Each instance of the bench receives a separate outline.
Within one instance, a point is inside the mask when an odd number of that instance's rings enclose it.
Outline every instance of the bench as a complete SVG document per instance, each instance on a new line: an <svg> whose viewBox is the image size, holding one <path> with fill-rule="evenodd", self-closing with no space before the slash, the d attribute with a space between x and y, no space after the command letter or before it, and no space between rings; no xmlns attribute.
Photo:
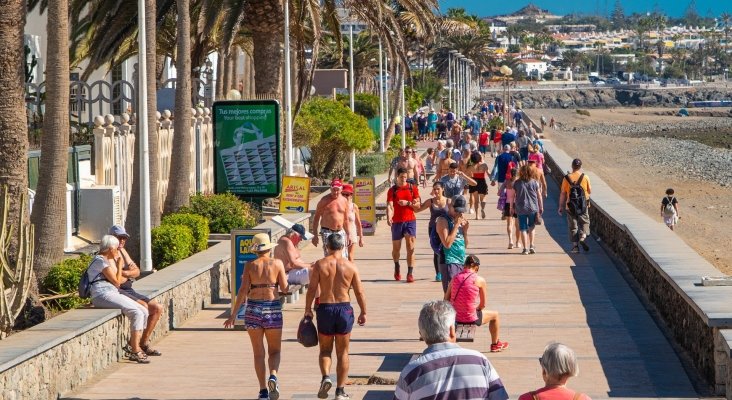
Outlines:
<svg viewBox="0 0 732 400"><path fill-rule="evenodd" d="M456 332L457 342L473 342L477 326L474 324L466 324L456 323Z"/></svg>
<svg viewBox="0 0 732 400"><path fill-rule="evenodd" d="M377 220L380 220L385 218L387 213L387 204L385 203L378 203L376 204L375 205L375 213Z"/></svg>
<svg viewBox="0 0 732 400"><path fill-rule="evenodd" d="M280 302L283 304L288 303L286 304L291 304L299 300L299 295L304 293L307 288L307 285L300 285L297 284L293 285L289 285L289 293L282 293L281 291Z"/></svg>

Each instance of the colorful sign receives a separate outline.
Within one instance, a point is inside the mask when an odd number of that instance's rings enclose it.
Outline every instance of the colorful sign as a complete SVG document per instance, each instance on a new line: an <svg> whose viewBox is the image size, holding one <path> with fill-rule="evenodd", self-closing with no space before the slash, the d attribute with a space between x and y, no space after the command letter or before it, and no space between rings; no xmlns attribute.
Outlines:
<svg viewBox="0 0 732 400"><path fill-rule="evenodd" d="M280 204L279 209L280 213L303 213L309 211L310 183L310 177L304 177L284 176L283 178L282 191L280 197Z"/></svg>
<svg viewBox="0 0 732 400"><path fill-rule="evenodd" d="M247 229L243 230L235 230L231 231L231 254L230 273L232 278L230 290L232 298L231 303L232 313L235 312L234 308L238 292L241 286L244 267L246 263L257 258L257 254L252 252L253 238L255 234L262 233L271 234L270 229ZM237 314L235 321L235 325L243 325L243 319L245 307L243 304L240 310L236 310Z"/></svg>
<svg viewBox="0 0 732 400"><path fill-rule="evenodd" d="M375 197L375 181L373 177L356 177L354 180L354 202L358 205L360 212L360 216L364 234L372 235L375 231L376 220Z"/></svg>
<svg viewBox="0 0 732 400"><path fill-rule="evenodd" d="M278 197L280 193L280 147L279 143L280 129L279 103L275 100L254 100L250 101L218 101L213 104L214 158L215 193L227 192L248 196Z"/></svg>

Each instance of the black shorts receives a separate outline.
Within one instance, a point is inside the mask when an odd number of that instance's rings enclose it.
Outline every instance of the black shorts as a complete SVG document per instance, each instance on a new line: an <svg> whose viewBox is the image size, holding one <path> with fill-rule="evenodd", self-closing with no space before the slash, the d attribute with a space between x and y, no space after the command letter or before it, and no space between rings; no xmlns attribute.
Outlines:
<svg viewBox="0 0 732 400"><path fill-rule="evenodd" d="M488 193L488 186L485 178L473 178L477 183L477 185L473 186L469 186L469 193L473 193L477 192L484 195Z"/></svg>
<svg viewBox="0 0 732 400"><path fill-rule="evenodd" d="M316 317L318 333L325 336L346 335L351 333L354 321L354 311L350 303L346 302L344 303L321 303L318 307Z"/></svg>
<svg viewBox="0 0 732 400"><path fill-rule="evenodd" d="M503 213L502 215L506 217L509 217L518 218L518 217L515 213L513 214L510 213L510 204L508 203L506 203L504 207Z"/></svg>
<svg viewBox="0 0 732 400"><path fill-rule="evenodd" d="M482 314L482 310L476 310L477 318L477 320L470 322L457 322L457 324L466 325L472 325L481 326L483 317Z"/></svg>

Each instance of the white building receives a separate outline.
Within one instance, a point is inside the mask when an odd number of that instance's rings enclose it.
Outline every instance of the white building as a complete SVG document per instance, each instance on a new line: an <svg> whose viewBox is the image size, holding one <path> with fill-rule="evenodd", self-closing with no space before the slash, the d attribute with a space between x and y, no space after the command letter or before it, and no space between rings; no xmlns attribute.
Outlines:
<svg viewBox="0 0 732 400"><path fill-rule="evenodd" d="M537 77L541 78L548 69L548 64L546 61L534 59L524 59L518 64L520 69L524 72L527 77Z"/></svg>

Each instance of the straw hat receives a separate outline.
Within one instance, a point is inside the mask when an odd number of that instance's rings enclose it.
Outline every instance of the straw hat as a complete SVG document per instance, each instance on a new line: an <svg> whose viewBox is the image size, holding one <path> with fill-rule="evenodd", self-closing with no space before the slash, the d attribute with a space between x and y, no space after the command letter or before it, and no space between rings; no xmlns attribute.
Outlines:
<svg viewBox="0 0 732 400"><path fill-rule="evenodd" d="M252 250L255 252L261 252L269 250L275 247L277 245L271 242L268 234L264 233L259 233L253 236L252 243L253 241Z"/></svg>

